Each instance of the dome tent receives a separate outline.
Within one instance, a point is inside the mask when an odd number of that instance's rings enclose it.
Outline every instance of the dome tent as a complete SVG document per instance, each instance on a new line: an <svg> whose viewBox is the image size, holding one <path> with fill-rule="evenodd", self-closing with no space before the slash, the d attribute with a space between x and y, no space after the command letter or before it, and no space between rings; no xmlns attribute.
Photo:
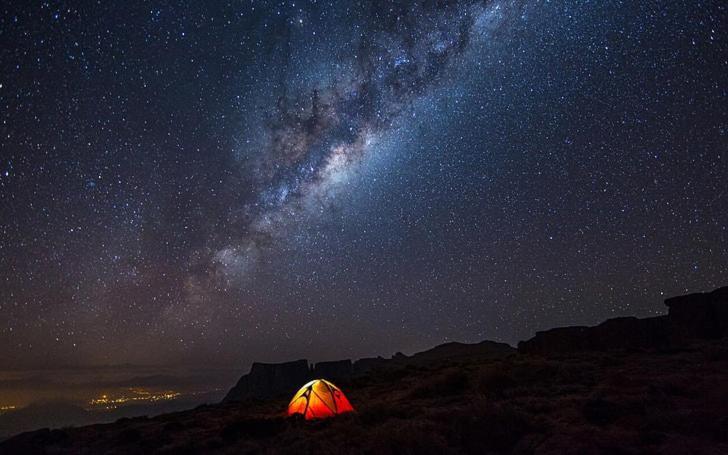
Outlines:
<svg viewBox="0 0 728 455"><path fill-rule="evenodd" d="M306 420L332 417L338 414L354 411L353 407L340 389L335 385L330 382L323 379L316 379L309 382L300 388L288 405L288 415L300 414L304 416Z"/></svg>

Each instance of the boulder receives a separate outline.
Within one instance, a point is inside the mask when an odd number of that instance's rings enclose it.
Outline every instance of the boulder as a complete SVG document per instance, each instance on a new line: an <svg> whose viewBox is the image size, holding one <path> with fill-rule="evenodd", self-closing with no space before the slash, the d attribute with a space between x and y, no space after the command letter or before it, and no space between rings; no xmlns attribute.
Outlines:
<svg viewBox="0 0 728 455"><path fill-rule="evenodd" d="M292 393L312 378L307 359L300 360L276 364L260 363L254 363L251 368L250 373L241 377L237 384L227 394L222 402L236 402L252 398L268 398L283 394L288 394Z"/></svg>

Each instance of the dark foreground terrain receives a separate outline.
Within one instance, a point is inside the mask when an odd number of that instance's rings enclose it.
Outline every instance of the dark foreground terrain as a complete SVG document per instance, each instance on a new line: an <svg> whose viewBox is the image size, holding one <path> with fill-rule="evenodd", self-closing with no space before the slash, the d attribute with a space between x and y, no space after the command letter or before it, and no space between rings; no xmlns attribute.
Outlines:
<svg viewBox="0 0 728 455"><path fill-rule="evenodd" d="M290 394L258 401L252 399L209 406L152 418L123 419L116 422L71 429L43 430L22 434L0 444L0 453L250 453L255 452L380 453L728 453L728 341L723 335L727 289L678 302L652 335L646 332L655 325L655 320L617 320L606 325L613 334L627 329L641 332L631 342L615 336L619 350L595 343L594 336L607 330L604 326L541 333L540 342L523 343L518 352L490 357L479 355L379 367L339 383L358 412L322 421L308 421L283 416ZM710 313L707 318L685 311L685 304ZM706 337L697 336L707 328L716 329Z"/></svg>

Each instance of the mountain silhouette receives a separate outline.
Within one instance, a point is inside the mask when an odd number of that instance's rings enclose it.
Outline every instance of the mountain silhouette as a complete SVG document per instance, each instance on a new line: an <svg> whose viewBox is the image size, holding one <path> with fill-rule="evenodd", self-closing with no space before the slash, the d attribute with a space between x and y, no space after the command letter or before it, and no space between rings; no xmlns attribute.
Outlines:
<svg viewBox="0 0 728 455"><path fill-rule="evenodd" d="M728 288L667 299L668 314L654 318L615 318L593 327L566 327L542 332L519 344L518 350L491 341L475 344L448 343L417 354L347 361L323 362L331 371L349 373L337 383L357 411L321 421L284 416L288 402L302 382L287 390L280 384L304 380L317 370L305 360L284 364L258 364L233 387L225 402L160 416L123 419L111 424L49 430L45 429L21 434L0 443L0 453L246 453L357 452L374 453L728 453L725 410L728 406ZM272 379L267 398L251 395L254 385ZM83 418L78 408L56 409ZM241 382L250 386L242 391Z"/></svg>

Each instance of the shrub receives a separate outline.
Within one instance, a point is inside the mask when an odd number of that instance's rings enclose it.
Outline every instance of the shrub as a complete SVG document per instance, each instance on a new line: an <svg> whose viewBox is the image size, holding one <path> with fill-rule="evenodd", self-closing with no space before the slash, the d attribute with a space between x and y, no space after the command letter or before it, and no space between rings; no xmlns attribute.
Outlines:
<svg viewBox="0 0 728 455"><path fill-rule="evenodd" d="M433 416L441 430L447 432L450 445L460 447L467 453L509 452L524 436L532 432L535 426L526 414L505 406L486 402L476 402L471 405L439 413Z"/></svg>
<svg viewBox="0 0 728 455"><path fill-rule="evenodd" d="M469 383L469 378L465 372L458 370L450 370L450 371L425 381L414 388L410 394L410 398L420 398L450 396L462 394L467 391Z"/></svg>
<svg viewBox="0 0 728 455"><path fill-rule="evenodd" d="M434 425L427 421L417 420L419 421L400 421L395 424L377 427L364 450L365 453L380 454L441 454L450 452L447 442Z"/></svg>
<svg viewBox="0 0 728 455"><path fill-rule="evenodd" d="M384 403L378 403L360 409L357 415L359 422L366 426L375 426L391 419L407 419L411 414L408 409L397 403L392 403L386 402Z"/></svg>
<svg viewBox="0 0 728 455"><path fill-rule="evenodd" d="M134 428L127 428L120 432L117 439L120 444L124 445L129 444L133 444L138 443L141 437L140 431Z"/></svg>
<svg viewBox="0 0 728 455"><path fill-rule="evenodd" d="M510 373L501 369L488 369L481 376L477 388L479 392L487 396L498 397L502 397L507 390L517 385L516 381Z"/></svg>
<svg viewBox="0 0 728 455"><path fill-rule="evenodd" d="M242 438L257 439L264 439L269 438L278 434L285 429L286 423L284 418L273 418L267 419L263 418L261 419L246 419L234 422L224 427L221 432L221 437L226 441L231 442Z"/></svg>
<svg viewBox="0 0 728 455"><path fill-rule="evenodd" d="M583 406L582 410L584 418L590 423L596 425L607 425L622 417L629 415L644 414L645 409L643 404L632 400L628 400L620 402L613 399L597 398L593 398L586 401Z"/></svg>

